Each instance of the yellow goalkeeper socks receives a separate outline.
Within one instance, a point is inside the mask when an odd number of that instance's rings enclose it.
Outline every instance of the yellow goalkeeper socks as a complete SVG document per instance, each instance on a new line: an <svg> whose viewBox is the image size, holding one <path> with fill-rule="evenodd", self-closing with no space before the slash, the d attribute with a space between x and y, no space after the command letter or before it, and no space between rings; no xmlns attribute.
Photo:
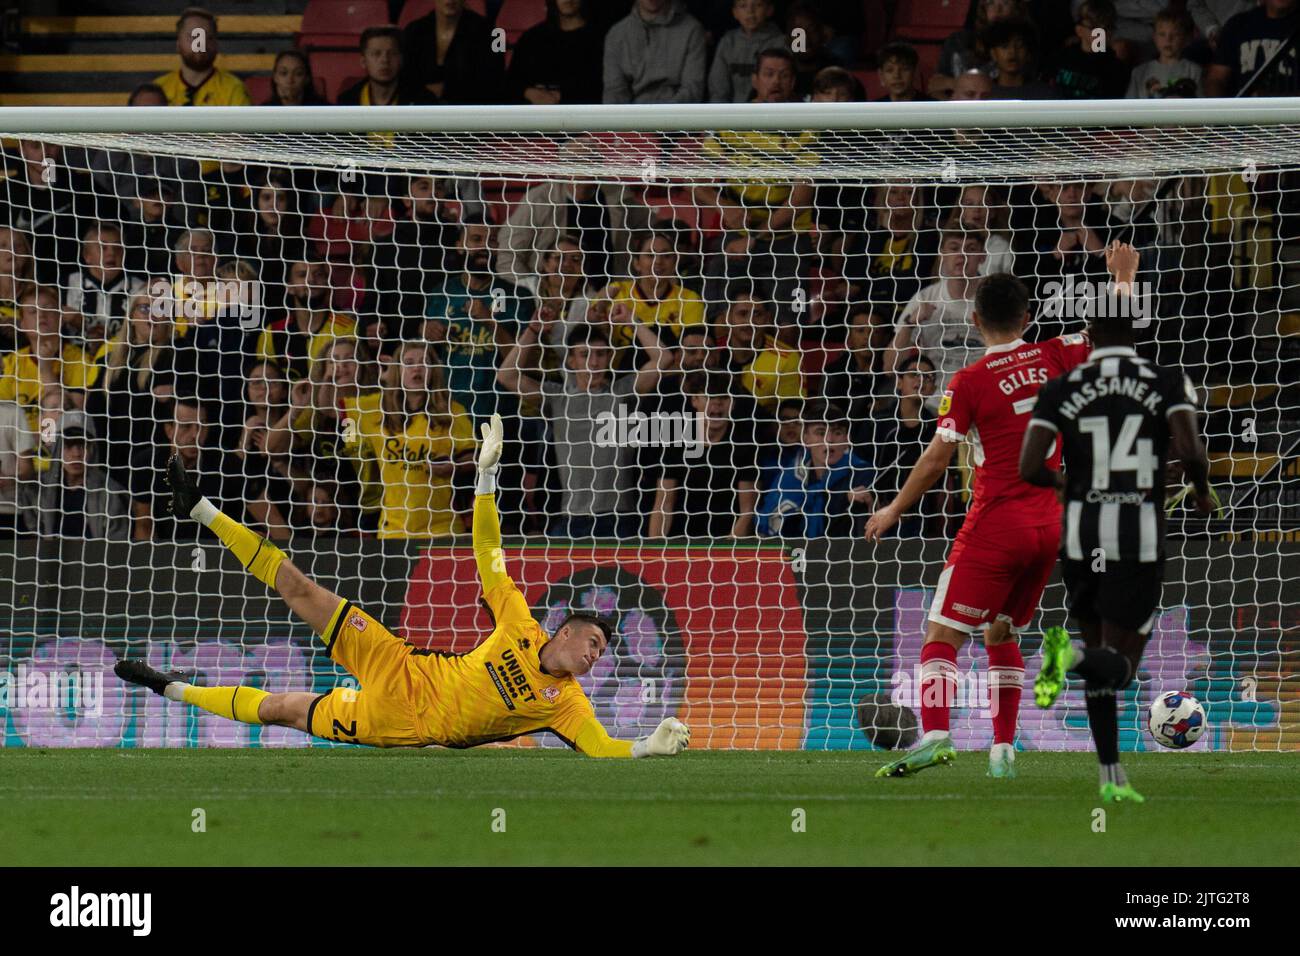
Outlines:
<svg viewBox="0 0 1300 956"><path fill-rule="evenodd" d="M271 695L267 692L254 687L238 686L201 687L193 685L185 685L180 688L180 700L221 717L251 724L263 724L258 712L262 700ZM169 699L177 699L168 693Z"/></svg>
<svg viewBox="0 0 1300 956"><path fill-rule="evenodd" d="M191 511L192 516L213 531L248 571L268 586L274 588L278 568L287 556L277 546L216 509L207 498L203 498Z"/></svg>

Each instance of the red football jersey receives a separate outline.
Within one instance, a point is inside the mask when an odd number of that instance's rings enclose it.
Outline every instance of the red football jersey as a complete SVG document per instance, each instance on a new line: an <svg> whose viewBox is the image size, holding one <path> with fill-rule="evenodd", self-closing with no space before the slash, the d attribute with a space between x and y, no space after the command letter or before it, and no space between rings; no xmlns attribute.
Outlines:
<svg viewBox="0 0 1300 956"><path fill-rule="evenodd" d="M975 474L972 502L965 527L974 527L974 517L995 509L999 522L1028 527L1060 523L1062 510L1054 489L1034 486L1020 480L1018 465L1023 438L1040 387L1050 379L1066 373L1086 361L1091 347L1085 334L1071 334L1038 343L1015 342L989 348L983 358L960 370L951 380L940 401L938 435L949 441L967 440L971 444ZM1052 446L1048 465L1060 468L1059 443Z"/></svg>

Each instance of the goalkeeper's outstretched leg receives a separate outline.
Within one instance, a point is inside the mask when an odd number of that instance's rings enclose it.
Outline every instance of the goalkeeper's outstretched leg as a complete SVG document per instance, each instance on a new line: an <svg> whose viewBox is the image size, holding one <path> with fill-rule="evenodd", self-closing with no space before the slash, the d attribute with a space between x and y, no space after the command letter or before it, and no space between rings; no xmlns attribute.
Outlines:
<svg viewBox="0 0 1300 956"><path fill-rule="evenodd" d="M292 611L310 625L317 634L324 636L343 611L346 602L304 575L277 546L221 512L201 494L176 455L168 463L167 478L172 491L172 510L177 517L188 515L211 529L253 575L278 592ZM302 692L273 693L251 686L200 687L185 682L179 673L164 674L137 660L120 660L113 670L119 678L148 688L171 700L187 703L223 717L251 724L270 724L284 726L310 733L311 707L320 695Z"/></svg>

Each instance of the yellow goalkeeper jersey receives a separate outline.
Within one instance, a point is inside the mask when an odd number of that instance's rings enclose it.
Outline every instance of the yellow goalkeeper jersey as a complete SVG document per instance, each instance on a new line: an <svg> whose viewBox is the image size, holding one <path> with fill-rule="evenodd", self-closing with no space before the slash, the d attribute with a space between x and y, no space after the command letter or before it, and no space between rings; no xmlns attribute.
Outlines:
<svg viewBox="0 0 1300 956"><path fill-rule="evenodd" d="M545 672L540 663L540 652L550 639L533 618L524 596L505 571L498 520L493 495L476 496L473 523L474 551L484 590L485 603L495 622L491 634L471 652L461 655L430 653L419 663L430 680L417 690L416 710L426 737L449 747L468 747L548 730L575 748L591 756L630 757L631 742L611 739L597 719L592 706L575 677L557 678Z"/></svg>

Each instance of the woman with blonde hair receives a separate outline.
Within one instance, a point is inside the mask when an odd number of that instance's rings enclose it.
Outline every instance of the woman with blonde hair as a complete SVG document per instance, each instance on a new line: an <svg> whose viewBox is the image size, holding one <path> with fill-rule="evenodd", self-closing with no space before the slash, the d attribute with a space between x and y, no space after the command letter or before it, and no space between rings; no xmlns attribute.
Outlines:
<svg viewBox="0 0 1300 956"><path fill-rule="evenodd" d="M476 445L471 418L462 406L451 399L441 364L431 344L413 341L402 344L384 370L377 407L358 412L354 428L345 429L344 440L362 462L373 460L382 490L381 511L378 534L380 538L436 537L464 532L464 522L452 503L456 478L473 475L473 456Z"/></svg>

